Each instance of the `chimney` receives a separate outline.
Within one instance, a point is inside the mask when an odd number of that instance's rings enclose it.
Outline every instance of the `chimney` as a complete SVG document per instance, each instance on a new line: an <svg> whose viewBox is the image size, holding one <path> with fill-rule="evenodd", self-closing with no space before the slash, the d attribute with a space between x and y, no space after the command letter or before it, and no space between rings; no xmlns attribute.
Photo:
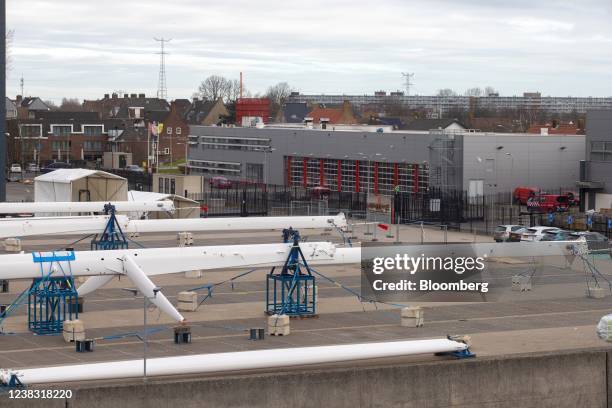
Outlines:
<svg viewBox="0 0 612 408"><path fill-rule="evenodd" d="M118 94L116 93L112 93L112 99L116 99L118 98Z"/></svg>
<svg viewBox="0 0 612 408"><path fill-rule="evenodd" d="M137 96L137 94L135 93L133 93L129 96L132 98L136 98Z"/></svg>
<svg viewBox="0 0 612 408"><path fill-rule="evenodd" d="M128 98L129 95L126 93L124 94L124 98Z"/></svg>
<svg viewBox="0 0 612 408"><path fill-rule="evenodd" d="M104 99L109 99L109 94L104 94Z"/></svg>
<svg viewBox="0 0 612 408"><path fill-rule="evenodd" d="M23 98L22 95L17 95L16 98L16 103L18 106L21 102Z"/></svg>
<svg viewBox="0 0 612 408"><path fill-rule="evenodd" d="M137 96L140 98L145 98L145 93L141 93Z"/></svg>
<svg viewBox="0 0 612 408"><path fill-rule="evenodd" d="M199 98L197 96L193 96L192 100L193 100L194 103L199 101Z"/></svg>

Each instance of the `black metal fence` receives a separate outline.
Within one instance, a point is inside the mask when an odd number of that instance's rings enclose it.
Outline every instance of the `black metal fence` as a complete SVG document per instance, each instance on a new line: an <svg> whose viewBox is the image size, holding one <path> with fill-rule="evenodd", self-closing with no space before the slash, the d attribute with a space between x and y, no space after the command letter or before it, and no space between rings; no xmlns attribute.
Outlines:
<svg viewBox="0 0 612 408"><path fill-rule="evenodd" d="M152 191L152 175L148 173L144 172L139 172L120 169L101 169L104 171L126 178L128 182L128 186L129 190L148 191Z"/></svg>

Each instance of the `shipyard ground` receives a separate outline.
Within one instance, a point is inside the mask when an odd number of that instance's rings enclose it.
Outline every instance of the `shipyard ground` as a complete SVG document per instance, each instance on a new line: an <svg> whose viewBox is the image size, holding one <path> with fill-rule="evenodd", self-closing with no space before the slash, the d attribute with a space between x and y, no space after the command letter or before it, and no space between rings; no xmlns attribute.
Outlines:
<svg viewBox="0 0 612 408"><path fill-rule="evenodd" d="M319 278L318 318L291 319L291 335L284 337L267 336L263 341L248 341L247 328L264 327L265 270L259 270L233 282L220 285L196 312L184 312L192 328L192 344L176 345L173 341L172 323L153 308L148 313L149 327L161 329L150 335L148 358L167 356L274 348L442 337L448 334L466 334L471 336L476 359L461 360L432 356L414 356L390 361L382 360L258 372L176 378L118 381L41 386L36 388L71 388L75 393L70 401L17 401L0 395L0 406L54 406L87 407L245 406L258 407L311 406L484 407L537 406L574 407L607 406L612 379L608 378L609 345L597 337L595 327L600 318L612 310L612 296L596 299L586 298L584 276L577 262L569 269L562 262L543 269L532 291L511 292L511 276L528 268L526 263L509 260L498 267L507 272L505 296L497 302L451 303L423 303L426 324L420 328L400 327L399 308L383 304L363 303L346 290ZM27 317L23 308L4 322L5 335L0 337L0 367L27 367L143 358L143 344L136 336L98 340L93 353L78 353L59 336L33 336L26 328ZM80 318L85 324L87 337L100 338L142 331L143 299L121 289L132 286L128 279L117 280L87 297ZM180 274L155 277L155 281L172 302L179 291L225 280L247 270L206 271L198 280ZM279 232L194 234L196 245L280 242ZM24 238L24 251L50 250L73 246L77 249L88 249L88 240L71 245L79 237ZM360 268L356 266L321 267L316 270L356 291L360 290ZM176 246L176 234L155 234L136 238L145 247ZM10 303L29 282L11 281L9 294L0 294L0 303ZM406 242L420 242L422 232L416 227L403 226L399 238ZM457 242L490 241L489 237L475 237L468 233L448 232L448 240ZM335 232L316 231L308 234L308 241L326 240L341 241ZM438 230L425 230L425 242L441 242L444 234ZM612 275L612 261L601 258L595 262L603 273ZM361 226L356 228L357 241L371 239ZM393 241L378 230L378 240Z"/></svg>

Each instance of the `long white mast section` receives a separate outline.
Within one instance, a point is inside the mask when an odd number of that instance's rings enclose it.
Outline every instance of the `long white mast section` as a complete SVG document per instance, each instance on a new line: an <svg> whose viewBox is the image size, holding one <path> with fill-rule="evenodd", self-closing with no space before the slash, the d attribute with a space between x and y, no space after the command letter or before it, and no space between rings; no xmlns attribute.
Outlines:
<svg viewBox="0 0 612 408"><path fill-rule="evenodd" d="M6 202L0 203L0 214L48 213L62 213L67 214L103 212L106 204L114 205L117 212L153 212L157 211L174 212L175 208L174 203L170 200L162 200L160 201L114 201L106 202L102 201L94 202Z"/></svg>
<svg viewBox="0 0 612 408"><path fill-rule="evenodd" d="M292 243L266 244L164 248L129 249L98 251L75 251L73 261L55 261L53 276L70 272L75 276L120 275L125 275L123 258L128 255L147 276L151 276L195 270L207 270L225 268L258 267L282 265L288 257ZM359 263L361 252L359 248L337 248L334 244L327 242L300 243L300 246L307 260L314 265ZM42 277L43 273L48 273L49 268L44 266L42 272L40 263L34 262L35 255L49 256L53 254L47 253L29 253L0 255L0 279L22 279ZM67 251L57 251L55 255L69 255Z"/></svg>
<svg viewBox="0 0 612 408"><path fill-rule="evenodd" d="M291 227L295 229L315 229L336 227L345 228L347 224L344 214L333 216L262 217L205 218L170 219L152 220L135 220L123 215L116 215L117 220L123 231L127 233L182 232L242 231L253 230L275 230ZM33 236L54 234L63 235L93 234L102 232L108 220L108 216L84 216L80 217L50 217L12 218L0 219L0 238Z"/></svg>
<svg viewBox="0 0 612 408"><path fill-rule="evenodd" d="M398 357L408 355L461 351L467 348L467 344L447 339L428 339L424 340L398 341L339 345L288 348L168 357L147 359L147 376L158 376L215 373L243 370L263 369L343 362L380 358ZM131 360L22 369L0 369L0 382L8 383L12 375L16 375L24 385L40 384L53 384L77 381L96 381L142 377L144 363L142 359Z"/></svg>

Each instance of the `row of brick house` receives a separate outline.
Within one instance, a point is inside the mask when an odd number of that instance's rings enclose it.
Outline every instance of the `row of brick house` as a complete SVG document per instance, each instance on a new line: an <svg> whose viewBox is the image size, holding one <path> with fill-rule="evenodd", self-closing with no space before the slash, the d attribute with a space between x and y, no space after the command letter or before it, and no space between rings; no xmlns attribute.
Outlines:
<svg viewBox="0 0 612 408"><path fill-rule="evenodd" d="M159 139L159 151L156 156L161 164L184 160L188 141L189 125L214 125L224 120L229 114L221 99L213 101L178 99L169 103L165 100L140 94L107 94L101 99L84 101L80 111L52 110L38 98L25 98L17 97L14 101L7 98L8 161L15 163L37 163L41 165L56 161L80 162L87 165L101 165L104 152L120 152L131 153L133 163L141 165L147 162L147 153L154 154L150 149L148 142L155 138L149 134L150 123L163 123L163 129ZM32 109L22 106L22 100L29 100Z"/></svg>

